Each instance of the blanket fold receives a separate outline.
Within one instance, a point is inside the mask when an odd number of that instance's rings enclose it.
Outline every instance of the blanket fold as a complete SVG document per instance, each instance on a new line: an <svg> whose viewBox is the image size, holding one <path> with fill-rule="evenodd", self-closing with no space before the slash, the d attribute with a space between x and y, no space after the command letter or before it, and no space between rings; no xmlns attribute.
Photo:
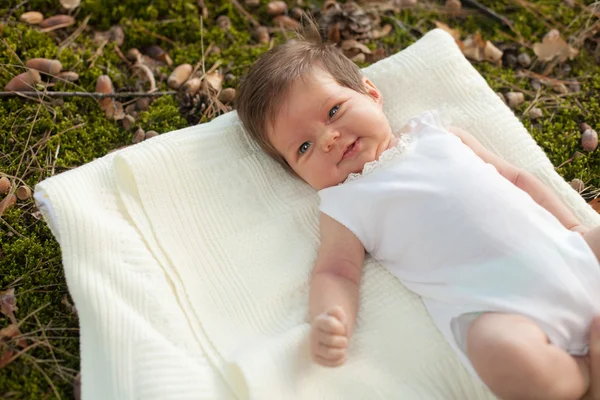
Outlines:
<svg viewBox="0 0 600 400"><path fill-rule="evenodd" d="M456 355L430 321L421 301L374 260L367 258L361 290L361 304L346 366L332 370L314 365L309 359L307 311L309 278L318 246L318 196L310 187L291 176L259 150L242 130L234 111L205 124L165 134L44 181L36 187L36 200L62 248L67 283L81 317L82 387L85 398L152 398L355 399L370 398L440 399L493 399L487 389L464 370ZM465 59L449 34L435 29L407 49L363 71L384 93L384 110L396 130L411 116L427 109L445 106L455 124L471 132L486 146L509 161L534 173L554 190L585 224L599 225L600 219L555 171L549 161L518 120Z"/></svg>

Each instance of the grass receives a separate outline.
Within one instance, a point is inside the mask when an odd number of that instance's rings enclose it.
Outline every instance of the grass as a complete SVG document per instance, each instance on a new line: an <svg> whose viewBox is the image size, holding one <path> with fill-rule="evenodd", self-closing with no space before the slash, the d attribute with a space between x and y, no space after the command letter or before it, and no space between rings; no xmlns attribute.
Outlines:
<svg viewBox="0 0 600 400"><path fill-rule="evenodd" d="M77 90L94 91L97 77L107 73L119 90L134 90L139 84L119 55L115 44L110 43L101 48L93 41L92 30L106 30L119 23L125 31L125 41L120 48L124 53L131 48L159 44L169 53L175 64L187 62L194 65L203 58L202 50L213 44L222 50L205 56L206 69L220 60L237 77L242 76L253 62L269 46L257 44L250 34L251 24L228 0L206 1L209 17L202 19L197 0L84 0L75 13L77 25L64 30L44 34L18 20L23 12L37 10L48 16L60 12L59 2L54 0L4 0L0 6L1 31L0 38L0 81L2 85L24 69L23 61L35 57L58 58L66 69L77 72L81 77L76 84L59 83L55 90ZM24 350L16 345L16 338L0 349L0 355L9 348L15 351L12 362L0 369L0 397L8 399L67 399L73 397L72 382L79 369L78 319L69 297L61 265L60 249L30 200L20 201L0 217L0 292L14 287L18 309L15 314L23 336L31 346ZM117 122L107 119L94 99L78 98L40 102L12 98L0 100L0 173L29 188L51 175L79 166L131 142L131 135ZM585 182L588 201L597 194L600 187L600 151L585 153L579 143L579 123L586 122L597 130L600 126L600 72L598 48L588 42L574 60L554 67L552 76L567 81L579 81L581 91L561 95L544 86L538 93L529 80L512 69L484 62L473 63L497 92L523 91L527 101L515 111L565 179L579 178ZM576 1L573 7L562 0L531 2L523 0L481 0L484 4L512 20L515 28L510 29L472 10L467 10L457 17L448 14L441 3L421 1L419 7L384 16L383 20L395 27L389 36L369 44L371 48L382 47L388 56L410 44L423 33L433 28L436 19L460 30L464 37L477 31L498 46L533 55L532 48L552 27L558 29L564 38L575 38L598 20L586 7L593 3ZM137 126L161 133L188 126L175 96L158 98L138 116ZM258 8L246 8L260 21L268 25L265 0ZM543 118L533 121L522 114L533 105L543 109ZM215 22L218 15L230 16L232 29L225 33ZM65 41L89 15L88 29ZM10 324L9 318L0 314L0 329ZM305 10L320 6L305 0ZM159 90L167 90L164 79L158 81ZM276 34L275 43L284 40L284 35ZM224 85L236 87L235 79ZM521 36L521 44L510 39Z"/></svg>

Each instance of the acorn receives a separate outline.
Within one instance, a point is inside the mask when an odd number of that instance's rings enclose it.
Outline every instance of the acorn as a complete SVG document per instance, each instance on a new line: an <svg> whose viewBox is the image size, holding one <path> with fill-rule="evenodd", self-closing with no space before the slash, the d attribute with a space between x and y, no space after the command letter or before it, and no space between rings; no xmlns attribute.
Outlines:
<svg viewBox="0 0 600 400"><path fill-rule="evenodd" d="M257 27L254 33L254 35L258 42L264 44L269 43L270 39L269 33L267 28L263 26L258 26L260 27Z"/></svg>
<svg viewBox="0 0 600 400"><path fill-rule="evenodd" d="M122 123L123 126L126 131L130 131L133 127L135 123L135 118L131 115L128 114L123 118Z"/></svg>
<svg viewBox="0 0 600 400"><path fill-rule="evenodd" d="M0 214L1 216L4 212L15 204L17 200L17 198L15 194L10 194L0 201Z"/></svg>
<svg viewBox="0 0 600 400"><path fill-rule="evenodd" d="M218 97L218 100L225 104L230 103L236 98L236 92L234 88L224 88L220 93Z"/></svg>
<svg viewBox="0 0 600 400"><path fill-rule="evenodd" d="M304 13L304 12L301 8L297 7L295 7L290 11L291 17L298 21L300 21L301 20Z"/></svg>
<svg viewBox="0 0 600 400"><path fill-rule="evenodd" d="M27 186L22 186L18 187L16 191L16 196L19 200L23 201L29 199L31 196L31 189Z"/></svg>
<svg viewBox="0 0 600 400"><path fill-rule="evenodd" d="M140 51L136 48L132 48L127 52L126 57L127 59L134 62L140 59L141 59L142 55Z"/></svg>
<svg viewBox="0 0 600 400"><path fill-rule="evenodd" d="M138 111L144 111L148 109L150 104L150 98L146 97L141 97L136 100L135 104Z"/></svg>
<svg viewBox="0 0 600 400"><path fill-rule="evenodd" d="M142 142L144 139L145 141L145 135L144 131L141 127L139 128L138 128L134 134L132 139L132 143L135 144Z"/></svg>
<svg viewBox="0 0 600 400"><path fill-rule="evenodd" d="M144 53L153 59L154 59L158 61L164 62L171 67L173 63L170 57L167 52L166 52L160 47L156 45L152 45L144 49Z"/></svg>
<svg viewBox="0 0 600 400"><path fill-rule="evenodd" d="M114 88L111 80L108 75L102 75L98 77L96 84L96 92L101 93L109 94L110 93L114 93ZM114 102L112 98L101 98L99 102L101 109L106 112Z"/></svg>
<svg viewBox="0 0 600 400"><path fill-rule="evenodd" d="M193 68L190 64L185 63L180 65L175 68L169 77L167 81L168 86L174 89L179 89L184 82L189 78L192 72Z"/></svg>
<svg viewBox="0 0 600 400"><path fill-rule="evenodd" d="M297 21L285 15L280 15L273 18L273 23L277 26L281 26L286 29L294 30L299 28L301 24Z"/></svg>
<svg viewBox="0 0 600 400"><path fill-rule="evenodd" d="M39 72L35 70L28 70L28 71L18 75L13 78L5 87L5 91L28 91L35 90L35 85L41 82L41 78Z"/></svg>
<svg viewBox="0 0 600 400"><path fill-rule="evenodd" d="M590 125L584 122L583 122L579 124L579 128L581 133L585 132L587 130L592 129Z"/></svg>
<svg viewBox="0 0 600 400"><path fill-rule="evenodd" d="M67 27L74 24L76 20L72 16L59 14L45 19L39 24L43 31L49 31Z"/></svg>
<svg viewBox="0 0 600 400"><path fill-rule="evenodd" d="M275 16L283 14L287 11L287 4L283 1L272 1L267 4L266 11L266 13L271 16Z"/></svg>
<svg viewBox="0 0 600 400"><path fill-rule="evenodd" d="M569 182L571 187L579 193L580 193L584 190L585 186L584 182L581 180L577 178L576 178Z"/></svg>
<svg viewBox="0 0 600 400"><path fill-rule="evenodd" d="M447 11L451 13L455 13L461 10L462 6L461 2L458 0L446 0L445 5L446 12Z"/></svg>
<svg viewBox="0 0 600 400"><path fill-rule="evenodd" d="M80 5L81 0L60 0L62 7L68 10L74 9Z"/></svg>
<svg viewBox="0 0 600 400"><path fill-rule="evenodd" d="M64 72L60 72L57 76L57 78L71 82L74 82L78 80L79 79L79 75L75 72L71 71L62 71Z"/></svg>
<svg viewBox="0 0 600 400"><path fill-rule="evenodd" d="M183 91L190 94L194 94L200 89L201 83L201 79L199 78L192 78L185 82L181 87Z"/></svg>
<svg viewBox="0 0 600 400"><path fill-rule="evenodd" d="M39 12L35 11L29 11L31 12L26 12L24 13L20 16L20 20L23 22L28 23L33 25L41 23L44 19L43 14Z"/></svg>
<svg viewBox="0 0 600 400"><path fill-rule="evenodd" d="M508 106L511 108L515 108L522 104L524 101L524 94L521 92L508 92L504 94L507 101Z"/></svg>
<svg viewBox="0 0 600 400"><path fill-rule="evenodd" d="M4 177L0 178L0 195L3 195L9 192L11 188L11 183L9 179L7 177L3 176Z"/></svg>
<svg viewBox="0 0 600 400"><path fill-rule="evenodd" d="M581 139L581 143L583 150L589 152L593 151L597 148L598 144L598 135L596 131L592 129L588 129L582 134Z"/></svg>
<svg viewBox="0 0 600 400"><path fill-rule="evenodd" d="M145 133L145 140L158 136L158 133L155 131L151 130Z"/></svg>
<svg viewBox="0 0 600 400"><path fill-rule="evenodd" d="M52 75L58 75L62 69L62 64L57 60L48 59L44 58L34 58L26 61L25 66L32 69Z"/></svg>

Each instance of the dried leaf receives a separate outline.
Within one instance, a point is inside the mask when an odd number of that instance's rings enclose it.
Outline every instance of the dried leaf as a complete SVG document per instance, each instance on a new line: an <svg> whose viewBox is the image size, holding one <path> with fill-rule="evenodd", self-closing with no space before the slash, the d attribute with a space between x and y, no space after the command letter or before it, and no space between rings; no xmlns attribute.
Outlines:
<svg viewBox="0 0 600 400"><path fill-rule="evenodd" d="M0 312L7 316L14 316L14 312L18 309L16 305L16 298L14 294L14 288L11 288L3 292L0 292Z"/></svg>
<svg viewBox="0 0 600 400"><path fill-rule="evenodd" d="M9 339L21 334L19 327L17 323L11 323L11 324L4 328L0 329L0 339L4 338L8 338Z"/></svg>
<svg viewBox="0 0 600 400"><path fill-rule="evenodd" d="M573 59L578 54L578 50L572 47L561 38L558 30L553 29L545 35L541 43L535 43L533 46L533 50L537 57L542 61L549 61L556 57L558 57L559 62L563 62L569 59Z"/></svg>
<svg viewBox="0 0 600 400"><path fill-rule="evenodd" d="M215 70L205 76L206 81L211 88L216 92L220 92L224 78L220 71L219 70Z"/></svg>
<svg viewBox="0 0 600 400"><path fill-rule="evenodd" d="M449 33L457 42L461 42L460 39L460 32L457 30L451 28L446 24L442 22L436 20L434 23L435 24L437 28L441 29Z"/></svg>
<svg viewBox="0 0 600 400"><path fill-rule="evenodd" d="M463 43L462 51L465 56L470 59L476 61L481 61L485 59L485 55L484 51L486 43L483 40L480 34L476 32L476 34L467 38Z"/></svg>

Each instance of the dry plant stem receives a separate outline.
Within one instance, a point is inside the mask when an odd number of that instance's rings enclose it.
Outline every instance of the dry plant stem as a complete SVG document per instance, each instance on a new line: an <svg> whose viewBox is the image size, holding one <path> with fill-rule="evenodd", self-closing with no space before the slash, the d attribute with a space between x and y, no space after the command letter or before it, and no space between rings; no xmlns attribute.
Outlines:
<svg viewBox="0 0 600 400"><path fill-rule="evenodd" d="M32 132L38 117L40 108L41 108L41 104L38 104L38 107L37 107L35 116L30 128L27 139L25 144L25 148L26 150L22 153L20 158L19 163L16 169L15 175L19 176L20 168L24 157L28 147L29 141L31 137Z"/></svg>
<svg viewBox="0 0 600 400"><path fill-rule="evenodd" d="M97 59L102 53L104 48L108 42L107 40L104 40L101 44L96 51L93 56L88 59L88 62L92 62L91 63L88 68L90 69L94 66Z"/></svg>
<svg viewBox="0 0 600 400"><path fill-rule="evenodd" d="M248 21L254 25L254 27L259 27L260 25L252 15L248 13L240 3L236 0L231 0L231 2L234 6Z"/></svg>
<svg viewBox="0 0 600 400"><path fill-rule="evenodd" d="M177 43L174 41L166 37L159 34L153 32L142 26L136 25L134 26L140 29L146 33L152 36L167 42L171 44L176 47L178 47Z"/></svg>
<svg viewBox="0 0 600 400"><path fill-rule="evenodd" d="M57 53L60 54L62 50L68 46L70 44L84 31L87 26L88 22L91 17L91 14L89 14L74 32L66 39L60 44L59 48Z"/></svg>
<svg viewBox="0 0 600 400"><path fill-rule="evenodd" d="M42 336L45 341L46 341L48 345L48 349L52 357L52 359L58 368L58 361L53 350L53 346L51 346L48 337L44 328L36 315L35 317L34 315L37 324L41 331ZM63 375L61 370L59 369L58 369L60 377L67 381L69 380Z"/></svg>
<svg viewBox="0 0 600 400"><path fill-rule="evenodd" d="M107 98L147 97L159 97L165 95L174 95L178 93L177 91L151 92L130 92L108 93L84 92L52 92L30 91L25 92L0 92L0 97L37 96L41 95L51 97L86 97L98 99Z"/></svg>
<svg viewBox="0 0 600 400"><path fill-rule="evenodd" d="M475 0L462 0L463 4L471 6L477 9L486 15L505 25L519 37L519 42L524 40L524 39L520 32L516 29L511 21L506 17L498 13L490 8L483 5Z"/></svg>
<svg viewBox="0 0 600 400"><path fill-rule="evenodd" d="M28 355L24 354L23 358L28 360L29 361L33 364L35 368L39 370L45 378L51 387L57 399L60 400L62 399L52 381L43 369L36 363L35 358L32 357Z"/></svg>

